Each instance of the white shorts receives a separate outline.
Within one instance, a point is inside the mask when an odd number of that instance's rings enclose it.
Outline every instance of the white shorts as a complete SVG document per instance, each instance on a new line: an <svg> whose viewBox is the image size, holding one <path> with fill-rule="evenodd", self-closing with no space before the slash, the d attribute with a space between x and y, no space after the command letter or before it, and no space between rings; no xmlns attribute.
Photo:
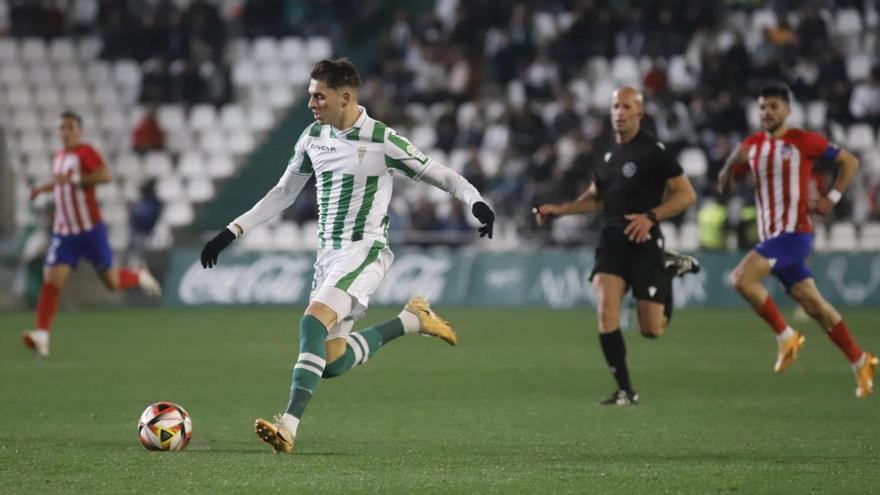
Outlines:
<svg viewBox="0 0 880 495"><path fill-rule="evenodd" d="M364 316L371 296L376 290L393 263L394 255L388 246L378 241L362 241L353 243L340 249L322 249L318 251L314 269L314 275L310 301L318 301L332 308L337 313L337 324L328 333L328 340L345 336L350 332L354 321Z"/></svg>

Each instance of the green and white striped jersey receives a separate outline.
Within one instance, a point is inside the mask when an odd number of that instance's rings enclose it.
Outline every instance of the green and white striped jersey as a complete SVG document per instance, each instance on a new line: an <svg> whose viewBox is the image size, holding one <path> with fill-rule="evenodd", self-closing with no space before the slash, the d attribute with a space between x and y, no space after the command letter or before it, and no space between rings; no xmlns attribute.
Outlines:
<svg viewBox="0 0 880 495"><path fill-rule="evenodd" d="M430 159L408 141L383 123L369 117L361 106L361 114L352 127L342 130L315 122L305 129L298 139L287 167L287 173L308 177L313 173L316 178L320 247L337 249L357 241L379 241L387 244L388 208L393 188L392 171L396 170L417 181L431 163Z"/></svg>

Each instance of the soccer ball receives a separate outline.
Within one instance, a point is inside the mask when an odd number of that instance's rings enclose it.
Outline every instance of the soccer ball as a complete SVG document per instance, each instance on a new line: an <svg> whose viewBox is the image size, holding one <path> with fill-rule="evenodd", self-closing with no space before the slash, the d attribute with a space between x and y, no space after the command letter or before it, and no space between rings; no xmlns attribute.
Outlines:
<svg viewBox="0 0 880 495"><path fill-rule="evenodd" d="M192 431L192 422L190 416L186 410L177 404L169 402L158 402L148 406L140 416L138 424L138 433L140 441L144 447L150 450L175 451L183 450L190 440Z"/></svg>

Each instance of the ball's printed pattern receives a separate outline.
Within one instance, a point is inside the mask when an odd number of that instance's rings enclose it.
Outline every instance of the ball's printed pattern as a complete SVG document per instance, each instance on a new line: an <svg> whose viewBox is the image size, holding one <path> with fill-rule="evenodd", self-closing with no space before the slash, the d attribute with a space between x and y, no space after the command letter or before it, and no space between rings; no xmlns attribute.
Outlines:
<svg viewBox="0 0 880 495"><path fill-rule="evenodd" d="M158 402L147 407L140 417L138 424L139 439L144 447L150 450L171 451L183 450L189 442L192 432L192 423L189 414L183 407L171 402Z"/></svg>

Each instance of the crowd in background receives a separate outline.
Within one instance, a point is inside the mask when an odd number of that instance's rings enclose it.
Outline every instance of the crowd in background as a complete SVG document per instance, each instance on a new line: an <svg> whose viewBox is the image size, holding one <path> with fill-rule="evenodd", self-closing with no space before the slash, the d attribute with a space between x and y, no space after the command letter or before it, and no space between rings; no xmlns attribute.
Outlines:
<svg viewBox="0 0 880 495"><path fill-rule="evenodd" d="M577 0L522 1L510 0L437 0L433 2L399 2L332 0L287 3L282 0L177 1L167 0L108 0L0 1L0 28L15 36L101 35L106 59L133 58L145 64L141 96L142 102L224 102L234 97L223 49L233 36L329 35L339 48L370 40L361 98L373 116L405 131L427 123L434 131L433 147L447 154L465 151L461 172L489 198L502 216L514 219L524 229L529 228L528 205L573 198L590 183L593 167L613 139L606 108L578 93L571 83L583 80L595 85L594 59L626 55L649 61L638 82L647 98L645 126L666 143L671 153L694 145L706 151L708 170L695 184L704 201L712 197L717 173L734 146L751 131L746 108L764 82L787 82L798 102L823 101L827 109L826 126L816 130L832 136L831 126L865 122L880 126L880 43L877 39L877 7L875 1L766 2L776 12L776 21L762 26L758 40L745 38L756 2L742 1L659 0L644 2ZM395 209L396 225L418 230L454 230L467 228L464 211L416 198L401 211ZM863 80L851 80L847 71L847 54L853 51L852 41L835 38L830 25L837 10L856 8L865 26L854 49L869 53L875 66ZM865 176L868 185L847 196L834 215L859 221L880 219L878 177ZM687 82L673 81L671 61L678 56L686 61ZM501 155L499 167L486 167L481 151L489 149ZM748 188L739 192L746 203L752 199ZM501 101L501 112L489 108ZM414 113L411 108L432 110Z"/></svg>

